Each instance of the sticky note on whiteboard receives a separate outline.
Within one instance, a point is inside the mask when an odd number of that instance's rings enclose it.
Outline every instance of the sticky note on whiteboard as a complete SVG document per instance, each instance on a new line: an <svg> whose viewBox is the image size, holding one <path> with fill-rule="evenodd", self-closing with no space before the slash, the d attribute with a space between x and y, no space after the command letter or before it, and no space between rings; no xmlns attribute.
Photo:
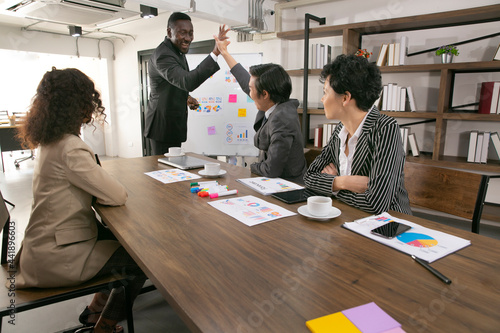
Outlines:
<svg viewBox="0 0 500 333"><path fill-rule="evenodd" d="M208 135L214 135L216 134L216 130L215 126L211 126L207 128L208 131Z"/></svg>
<svg viewBox="0 0 500 333"><path fill-rule="evenodd" d="M229 97L228 102L231 103L236 103L237 101L237 94L229 94Z"/></svg>
<svg viewBox="0 0 500 333"><path fill-rule="evenodd" d="M238 117L246 117L246 109L238 109Z"/></svg>

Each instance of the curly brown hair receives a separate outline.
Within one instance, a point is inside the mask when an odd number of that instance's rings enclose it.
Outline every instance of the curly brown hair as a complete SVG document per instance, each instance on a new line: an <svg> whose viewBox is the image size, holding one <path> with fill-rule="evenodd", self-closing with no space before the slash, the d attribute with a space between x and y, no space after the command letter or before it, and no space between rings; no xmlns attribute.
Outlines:
<svg viewBox="0 0 500 333"><path fill-rule="evenodd" d="M60 140L66 134L73 134L79 136L82 124L93 124L95 118L104 123L106 117L99 92L95 89L94 82L86 75L77 69L71 68L59 70L53 67L51 71L45 73L37 88L36 94L33 98L26 120L20 128L17 135L24 145L32 149L40 145L46 145Z"/></svg>

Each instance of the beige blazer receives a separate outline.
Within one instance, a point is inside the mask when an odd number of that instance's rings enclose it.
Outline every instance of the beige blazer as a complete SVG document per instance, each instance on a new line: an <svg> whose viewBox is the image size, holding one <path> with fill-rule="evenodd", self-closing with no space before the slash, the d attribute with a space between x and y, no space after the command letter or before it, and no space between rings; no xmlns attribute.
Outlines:
<svg viewBox="0 0 500 333"><path fill-rule="evenodd" d="M59 287L77 285L92 278L104 265L120 244L116 241L107 240L97 241L97 221L92 206L92 196L96 196L99 203L107 205L123 205L128 197L124 187L97 165L94 153L77 135L66 135L59 142L39 147L33 175L33 199L31 215L22 244L15 261L17 267L16 280L16 288L37 287Z"/></svg>

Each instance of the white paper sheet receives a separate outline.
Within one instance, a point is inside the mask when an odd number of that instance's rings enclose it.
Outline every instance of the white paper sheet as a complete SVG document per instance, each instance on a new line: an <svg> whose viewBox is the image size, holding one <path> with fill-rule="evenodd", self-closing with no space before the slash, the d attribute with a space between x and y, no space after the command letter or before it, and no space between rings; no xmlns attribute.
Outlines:
<svg viewBox="0 0 500 333"><path fill-rule="evenodd" d="M171 183L188 180L197 179L201 178L201 176L182 170L177 169L163 169L165 170L160 170L144 173L147 175L163 183Z"/></svg>
<svg viewBox="0 0 500 333"><path fill-rule="evenodd" d="M371 216L352 222L347 222L342 225L346 228L378 242L394 248L407 254L414 255L419 258L431 262L440 259L451 253L455 252L471 244L469 240L464 239L431 229L423 227L415 223L405 220L396 218L387 213ZM370 233L371 230L391 221L407 224L413 228L393 239L387 239Z"/></svg>
<svg viewBox="0 0 500 333"><path fill-rule="evenodd" d="M296 213L287 210L279 206L267 202L253 196L242 196L244 197L239 197L208 202L210 205L243 223L249 226L253 226L258 224L275 220L284 217L296 215Z"/></svg>

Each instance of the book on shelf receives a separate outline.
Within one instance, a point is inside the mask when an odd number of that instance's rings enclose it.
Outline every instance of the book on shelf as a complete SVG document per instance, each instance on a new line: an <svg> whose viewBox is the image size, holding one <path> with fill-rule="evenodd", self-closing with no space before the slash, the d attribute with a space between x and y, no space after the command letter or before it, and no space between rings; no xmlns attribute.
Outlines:
<svg viewBox="0 0 500 333"><path fill-rule="evenodd" d="M385 66L387 62L388 46L388 44L382 44L377 60L377 66Z"/></svg>
<svg viewBox="0 0 500 333"><path fill-rule="evenodd" d="M474 162L477 163L481 163L481 155L483 142L484 134L485 133L481 132L479 133L478 133L476 145L475 156Z"/></svg>
<svg viewBox="0 0 500 333"><path fill-rule="evenodd" d="M417 141L416 142L416 137L414 133L410 133L408 136L408 140L412 154L414 157L419 156L420 153Z"/></svg>
<svg viewBox="0 0 500 333"><path fill-rule="evenodd" d="M476 147L477 143L478 131L476 130L471 130L469 136L469 144L468 151L467 162L475 162Z"/></svg>
<svg viewBox="0 0 500 333"><path fill-rule="evenodd" d="M395 43L394 52L394 66L399 66L400 64L400 47L401 47L400 43Z"/></svg>
<svg viewBox="0 0 500 333"><path fill-rule="evenodd" d="M388 58L387 65L390 66L394 66L395 47L395 43L390 43L388 49Z"/></svg>
<svg viewBox="0 0 500 333"><path fill-rule="evenodd" d="M406 61L407 52L408 48L408 37L406 36L402 36L400 40L400 46L399 61L399 65L405 65Z"/></svg>
<svg viewBox="0 0 500 333"><path fill-rule="evenodd" d="M484 132L483 135L483 142L482 146L480 162L483 163L487 163L488 150L490 138L490 132Z"/></svg>
<svg viewBox="0 0 500 333"><path fill-rule="evenodd" d="M499 102L500 88L500 82L496 81L491 82L482 82L481 85L478 113L483 114L496 114Z"/></svg>
<svg viewBox="0 0 500 333"><path fill-rule="evenodd" d="M498 132L491 132L490 135L490 139L492 143L492 146L494 150L496 153L498 159L500 159L500 138Z"/></svg>
<svg viewBox="0 0 500 333"><path fill-rule="evenodd" d="M408 98L410 108L411 109L409 110L413 112L418 110L417 109L415 98L413 93L413 89L411 86L407 86L409 87L406 87Z"/></svg>
<svg viewBox="0 0 500 333"><path fill-rule="evenodd" d="M382 96L382 106L381 110L385 111L386 110L387 110L388 92L388 85L384 85L383 87Z"/></svg>
<svg viewBox="0 0 500 333"><path fill-rule="evenodd" d="M316 55L316 44L313 44L312 43L310 51L311 50L309 57L310 55L310 69L315 69L317 68Z"/></svg>
<svg viewBox="0 0 500 333"><path fill-rule="evenodd" d="M408 153L408 140L410 128L408 127L400 127L400 131L402 139L403 147L404 154L407 155Z"/></svg>
<svg viewBox="0 0 500 333"><path fill-rule="evenodd" d="M402 87L400 92L400 96L399 111L405 111L406 109L406 93L407 95L406 88L404 87Z"/></svg>
<svg viewBox="0 0 500 333"><path fill-rule="evenodd" d="M320 148L322 147L323 135L323 128L322 126L320 127L316 127L314 130L314 147L316 148Z"/></svg>

